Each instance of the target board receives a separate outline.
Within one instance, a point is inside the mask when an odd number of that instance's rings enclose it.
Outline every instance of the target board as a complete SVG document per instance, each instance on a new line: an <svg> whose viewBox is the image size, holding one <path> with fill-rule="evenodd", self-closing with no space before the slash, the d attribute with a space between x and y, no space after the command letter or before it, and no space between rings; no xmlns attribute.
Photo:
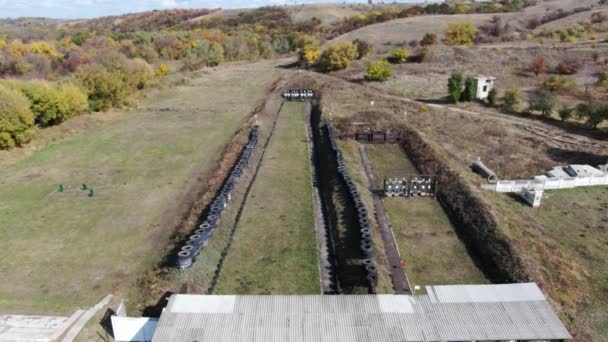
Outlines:
<svg viewBox="0 0 608 342"><path fill-rule="evenodd" d="M391 197L399 196L400 197L427 196L435 196L437 186L435 177L431 176L408 176L410 177L390 178L386 178L384 181L384 192L386 196Z"/></svg>

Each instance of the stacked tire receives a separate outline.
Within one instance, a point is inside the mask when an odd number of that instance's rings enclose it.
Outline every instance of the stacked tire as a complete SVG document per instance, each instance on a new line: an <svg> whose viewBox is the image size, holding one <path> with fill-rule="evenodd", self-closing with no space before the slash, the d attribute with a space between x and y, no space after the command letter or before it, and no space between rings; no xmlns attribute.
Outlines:
<svg viewBox="0 0 608 342"><path fill-rule="evenodd" d="M232 197L232 194L248 163L258 142L259 131L258 126L254 126L250 132L248 143L245 146L237 162L224 182L216 196L208 208L206 217L177 253L177 261L176 266L181 269L189 269L195 261L196 257L200 254L201 250L207 246L214 232L217 228L221 218Z"/></svg>
<svg viewBox="0 0 608 342"><path fill-rule="evenodd" d="M347 174L343 155L339 148L331 123L326 123L327 133L331 147L336 157L338 174L349 194L349 198L354 206L357 217L358 224L360 232L360 248L363 259L362 263L366 271L366 277L370 285L374 288L377 284L377 270L374 264L373 258L374 250L369 220L368 211L363 202L354 182L351 177Z"/></svg>

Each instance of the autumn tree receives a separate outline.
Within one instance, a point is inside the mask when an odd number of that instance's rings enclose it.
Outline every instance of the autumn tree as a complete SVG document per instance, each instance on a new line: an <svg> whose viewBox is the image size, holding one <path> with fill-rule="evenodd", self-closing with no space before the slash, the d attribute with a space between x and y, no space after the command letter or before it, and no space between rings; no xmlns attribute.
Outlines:
<svg viewBox="0 0 608 342"><path fill-rule="evenodd" d="M535 76L538 76L546 71L547 67L547 63L544 57L538 57L533 60L529 66L529 70L533 72Z"/></svg>
<svg viewBox="0 0 608 342"><path fill-rule="evenodd" d="M302 65L306 66L310 66L315 64L321 54L320 44L316 38L312 36L308 35L303 35L298 41L298 53L299 59Z"/></svg>
<svg viewBox="0 0 608 342"><path fill-rule="evenodd" d="M321 55L319 63L321 70L325 71L325 72L341 70L349 67L352 62L357 56L357 51L355 46L350 42L339 42L331 46L326 50Z"/></svg>
<svg viewBox="0 0 608 342"><path fill-rule="evenodd" d="M30 110L28 100L19 91L0 85L0 149L6 149L16 146L20 146L28 142L31 138L33 134L34 116Z"/></svg>

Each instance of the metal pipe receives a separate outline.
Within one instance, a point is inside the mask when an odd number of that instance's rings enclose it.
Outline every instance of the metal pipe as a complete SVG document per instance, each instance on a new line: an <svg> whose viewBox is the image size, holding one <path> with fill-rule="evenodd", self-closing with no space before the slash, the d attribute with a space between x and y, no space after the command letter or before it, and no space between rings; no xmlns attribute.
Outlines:
<svg viewBox="0 0 608 342"><path fill-rule="evenodd" d="M488 182L492 183L496 183L498 180L498 178L494 172L490 169L482 162L480 158L479 158L473 162L471 168L472 166L473 171L487 178Z"/></svg>

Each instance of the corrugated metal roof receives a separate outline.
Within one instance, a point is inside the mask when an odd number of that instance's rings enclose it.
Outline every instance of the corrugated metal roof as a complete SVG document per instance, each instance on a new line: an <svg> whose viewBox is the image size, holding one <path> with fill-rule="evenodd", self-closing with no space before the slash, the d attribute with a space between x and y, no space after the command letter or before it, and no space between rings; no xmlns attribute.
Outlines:
<svg viewBox="0 0 608 342"><path fill-rule="evenodd" d="M403 295L361 295L229 296L173 295L161 316L153 340L166 342L177 341L405 341L519 340L538 339L570 339L571 337L535 284L431 286L427 288L428 295L411 296Z"/></svg>

